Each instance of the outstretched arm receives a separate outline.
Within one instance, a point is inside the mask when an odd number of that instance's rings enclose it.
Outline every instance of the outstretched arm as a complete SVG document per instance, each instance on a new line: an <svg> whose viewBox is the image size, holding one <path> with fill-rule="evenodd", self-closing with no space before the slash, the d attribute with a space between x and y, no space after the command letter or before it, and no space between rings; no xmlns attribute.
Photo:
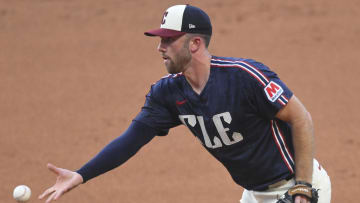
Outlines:
<svg viewBox="0 0 360 203"><path fill-rule="evenodd" d="M75 172L69 170L56 167L52 164L48 164L48 168L57 175L57 182L38 197L41 199L48 196L46 203L56 200L65 193L76 187L82 183L84 183L92 178L102 174L119 166L125 162L136 153L139 149L150 141L156 134L156 130L136 121L133 121L129 128L120 136L111 142L92 159L81 168Z"/></svg>

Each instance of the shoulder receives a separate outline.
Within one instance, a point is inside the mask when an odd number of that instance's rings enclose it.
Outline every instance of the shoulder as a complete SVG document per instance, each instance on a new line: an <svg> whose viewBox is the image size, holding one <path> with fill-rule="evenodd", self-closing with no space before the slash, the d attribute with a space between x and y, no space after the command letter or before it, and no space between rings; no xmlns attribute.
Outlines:
<svg viewBox="0 0 360 203"><path fill-rule="evenodd" d="M184 77L182 73L177 73L179 74L169 74L161 78L161 79L156 82L152 84L153 88L159 89L163 89L172 88L172 87L177 85L182 79Z"/></svg>
<svg viewBox="0 0 360 203"><path fill-rule="evenodd" d="M269 81L269 76L270 76L275 73L273 73L266 65L253 59L238 58L232 57L221 57L213 56L211 62L211 67L223 69L235 74L235 75L239 75L243 78L241 79L246 79L259 82L260 84L264 85L268 83Z"/></svg>
<svg viewBox="0 0 360 203"><path fill-rule="evenodd" d="M233 67L237 68L241 70L245 70L249 69L251 70L255 69L264 70L269 70L269 68L267 66L260 62L253 59L242 58L228 57L223 57L213 56L211 60L211 65L214 67L224 67L222 68L231 67L229 68Z"/></svg>
<svg viewBox="0 0 360 203"><path fill-rule="evenodd" d="M149 96L160 98L164 98L165 97L169 94L174 91L174 88L178 87L181 83L182 80L184 76L180 73L176 74L170 74L163 77L159 80L151 85L151 87L150 91L148 95Z"/></svg>

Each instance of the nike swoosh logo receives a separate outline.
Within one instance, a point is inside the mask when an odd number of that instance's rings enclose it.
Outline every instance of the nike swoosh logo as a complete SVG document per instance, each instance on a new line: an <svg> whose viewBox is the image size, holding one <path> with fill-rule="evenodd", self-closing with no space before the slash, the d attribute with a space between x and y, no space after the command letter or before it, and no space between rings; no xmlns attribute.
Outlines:
<svg viewBox="0 0 360 203"><path fill-rule="evenodd" d="M186 99L182 101L176 101L176 105L177 105L179 106L184 104L188 101Z"/></svg>

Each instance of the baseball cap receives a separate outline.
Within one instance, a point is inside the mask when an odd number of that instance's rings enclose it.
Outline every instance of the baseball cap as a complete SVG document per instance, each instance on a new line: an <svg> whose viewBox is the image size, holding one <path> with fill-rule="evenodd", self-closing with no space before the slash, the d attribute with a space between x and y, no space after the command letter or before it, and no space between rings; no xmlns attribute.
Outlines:
<svg viewBox="0 0 360 203"><path fill-rule="evenodd" d="M204 11L199 8L186 4L188 5L176 5L168 8L163 15L162 21L160 27L161 28L150 30L144 33L147 37L148 36L173 37L182 35L186 33L193 33L209 35L211 36L212 32L212 27L210 19L208 15Z"/></svg>

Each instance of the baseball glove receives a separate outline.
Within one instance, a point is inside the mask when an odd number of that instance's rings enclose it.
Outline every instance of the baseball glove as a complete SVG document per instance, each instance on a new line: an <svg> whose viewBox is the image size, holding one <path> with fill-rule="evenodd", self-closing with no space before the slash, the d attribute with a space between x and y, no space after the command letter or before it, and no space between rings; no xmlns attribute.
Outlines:
<svg viewBox="0 0 360 203"><path fill-rule="evenodd" d="M318 195L318 190L314 188L312 188L312 185L306 182L300 181L296 181L296 184L286 192L283 196L278 199L277 203L293 203L296 196L298 195L302 195L308 197L311 203L317 203L318 201L319 196Z"/></svg>

